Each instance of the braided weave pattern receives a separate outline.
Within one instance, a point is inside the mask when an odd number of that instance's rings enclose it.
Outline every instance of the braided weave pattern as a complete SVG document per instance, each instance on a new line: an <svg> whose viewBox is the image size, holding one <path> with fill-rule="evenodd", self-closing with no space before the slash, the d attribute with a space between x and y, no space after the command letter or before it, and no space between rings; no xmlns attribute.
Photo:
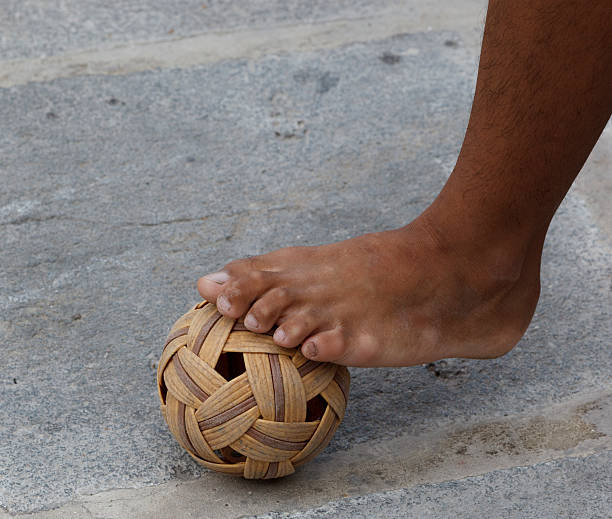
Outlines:
<svg viewBox="0 0 612 519"><path fill-rule="evenodd" d="M174 324L169 334L158 366L157 379L162 413L171 431L180 444L196 461L210 469L251 479L283 477L294 472L294 468L312 459L327 445L343 418L349 391L350 377L346 367L308 360L296 349L285 349L276 345L269 334L256 334L247 330L242 322L222 316L214 304L205 301L196 305Z"/></svg>

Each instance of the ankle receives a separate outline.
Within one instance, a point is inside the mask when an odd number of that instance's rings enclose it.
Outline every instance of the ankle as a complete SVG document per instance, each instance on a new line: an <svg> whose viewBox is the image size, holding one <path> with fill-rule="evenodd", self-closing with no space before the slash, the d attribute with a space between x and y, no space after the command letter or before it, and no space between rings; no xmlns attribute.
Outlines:
<svg viewBox="0 0 612 519"><path fill-rule="evenodd" d="M533 246L535 237L525 232L511 232L502 229L498 230L471 218L459 210L453 211L441 204L433 204L409 226L418 228L430 238L429 242L435 254L448 258L449 266L460 271L465 282L483 293L503 291L517 284L524 274L525 266L530 258L538 248Z"/></svg>

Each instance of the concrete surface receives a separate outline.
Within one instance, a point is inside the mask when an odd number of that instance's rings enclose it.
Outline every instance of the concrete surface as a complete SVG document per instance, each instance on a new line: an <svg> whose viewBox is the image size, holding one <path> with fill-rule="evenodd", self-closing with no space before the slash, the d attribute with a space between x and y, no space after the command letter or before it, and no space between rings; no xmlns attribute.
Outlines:
<svg viewBox="0 0 612 519"><path fill-rule="evenodd" d="M437 485L422 485L411 488L336 501L321 507L301 513L269 513L258 516L258 519L312 518L365 519L372 517L371 512L376 510L380 517L457 518L487 517L496 518L503 517L522 518L545 517L567 518L588 517L605 519L610 517L612 507L610 467L612 455L608 452L583 458L572 458L549 462L533 466L494 471L485 475L447 482Z"/></svg>
<svg viewBox="0 0 612 519"><path fill-rule="evenodd" d="M294 244L316 244L400 225L416 216L436 194L453 165L467 119L474 83L484 2L461 1L445 12L442 3L396 2L327 3L291 2L159 2L151 1L111 8L87 2L16 2L0 14L0 140L0 338L5 346L0 374L0 519L15 514L36 517L233 517L270 513L270 517L333 517L446 516L539 517L559 517L578 509L586 517L605 517L609 500L612 401L611 230L609 213L611 130L604 132L581 177L554 219L544 251L542 298L526 337L509 355L492 361L452 360L406 369L355 370L346 420L324 454L289 479L267 483L235 480L202 470L173 441L159 413L154 380L155 365L167 327L196 299L194 280L232 258ZM100 27L112 25L118 40L108 43ZM92 70L75 65L85 62L106 64ZM163 20L175 28L168 36Z"/></svg>
<svg viewBox="0 0 612 519"><path fill-rule="evenodd" d="M440 21L445 27L461 26L473 35L480 34L477 17L484 15L486 3L481 0L465 0L455 3L438 0L424 2L399 0L338 0L331 2L324 0L299 1L273 0L259 0L255 2L228 0L117 0L111 2L99 2L95 0L4 0L0 6L0 54L4 60L43 58L93 48L98 50L109 49L126 44L133 45L139 42L156 43L230 31L238 37L250 30L262 29L271 33L284 27L308 27L316 31L317 25L333 22L356 22L367 19L371 24L370 31L382 30L376 22L381 17L387 19L387 23L410 25L422 29L438 26Z"/></svg>

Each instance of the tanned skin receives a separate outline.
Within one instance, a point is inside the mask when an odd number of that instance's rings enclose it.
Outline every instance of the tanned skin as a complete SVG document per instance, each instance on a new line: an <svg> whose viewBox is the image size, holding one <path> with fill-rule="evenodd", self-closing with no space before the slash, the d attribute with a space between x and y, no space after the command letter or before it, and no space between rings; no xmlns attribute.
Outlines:
<svg viewBox="0 0 612 519"><path fill-rule="evenodd" d="M612 5L609 0L571 1L537 0L491 0L488 8L476 88L469 124L456 165L441 193L419 217L401 229L365 235L325 246L286 248L260 256L234 261L197 282L202 297L217 304L221 313L232 318L245 317L245 326L255 332L265 332L275 327L274 340L283 347L298 347L310 359L354 366L408 366L450 357L490 358L502 355L514 347L529 325L539 297L541 252L549 223L607 123L612 110Z"/></svg>

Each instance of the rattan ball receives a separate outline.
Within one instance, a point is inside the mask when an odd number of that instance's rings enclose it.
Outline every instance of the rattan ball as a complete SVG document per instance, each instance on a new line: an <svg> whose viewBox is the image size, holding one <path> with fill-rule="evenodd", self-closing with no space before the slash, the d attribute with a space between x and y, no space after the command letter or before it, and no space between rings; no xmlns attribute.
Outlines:
<svg viewBox="0 0 612 519"><path fill-rule="evenodd" d="M157 379L162 413L172 433L183 448L199 463L210 469L251 479L266 479L282 477L293 473L296 467L314 458L329 442L343 418L347 401L350 381L348 370L342 366L308 360L296 349L281 348L274 343L270 334L258 334L248 331L241 320L230 319L221 315L214 304L203 301L192 308L173 325L166 341L158 367Z"/></svg>

